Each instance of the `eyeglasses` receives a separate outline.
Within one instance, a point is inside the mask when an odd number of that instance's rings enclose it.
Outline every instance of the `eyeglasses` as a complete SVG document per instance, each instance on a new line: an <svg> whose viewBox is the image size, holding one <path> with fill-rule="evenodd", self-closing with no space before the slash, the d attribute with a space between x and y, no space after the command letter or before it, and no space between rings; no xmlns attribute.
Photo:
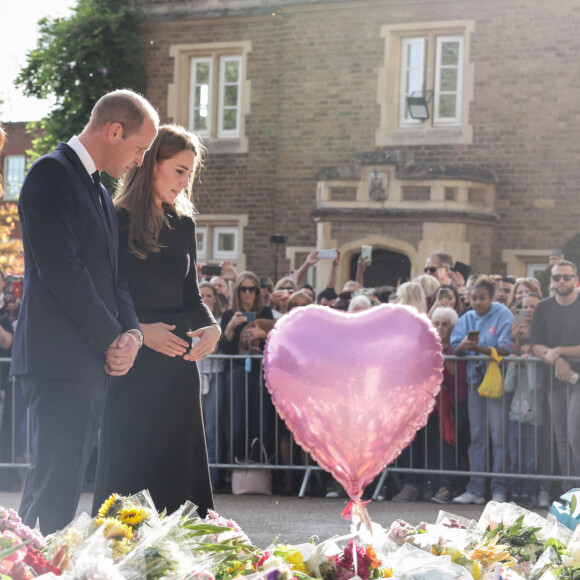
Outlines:
<svg viewBox="0 0 580 580"><path fill-rule="evenodd" d="M254 286L239 286L238 290L241 292L243 292L256 293L258 289Z"/></svg>
<svg viewBox="0 0 580 580"><path fill-rule="evenodd" d="M551 277L553 281L558 282L562 279L566 282L570 281L576 277L575 275L552 275Z"/></svg>
<svg viewBox="0 0 580 580"><path fill-rule="evenodd" d="M424 269L424 273L433 274L437 273L435 272L441 267L425 267Z"/></svg>
<svg viewBox="0 0 580 580"><path fill-rule="evenodd" d="M294 292L294 288L292 287L282 287L278 289L281 290L283 290L289 292Z"/></svg>

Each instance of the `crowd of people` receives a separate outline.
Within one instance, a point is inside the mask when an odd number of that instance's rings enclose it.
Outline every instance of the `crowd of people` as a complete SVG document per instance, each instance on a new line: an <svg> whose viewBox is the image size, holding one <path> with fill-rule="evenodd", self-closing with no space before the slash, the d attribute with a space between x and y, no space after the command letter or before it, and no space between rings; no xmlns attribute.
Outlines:
<svg viewBox="0 0 580 580"><path fill-rule="evenodd" d="M367 310L388 302L412 307L432 320L446 355L441 390L429 420L396 462L405 470L392 501L430 500L439 503L483 504L486 498L548 507L552 474L580 477L580 427L575 419L580 409L580 335L577 267L562 256L551 259L550 297L544 299L537 279L476 274L441 250L428 256L422 276L390 286L364 288L364 273L372 258L361 251L354 279L337 288L340 251L336 250L326 288L319 292L303 282L307 271L323 257L312 251L300 268L276 281L249 271L238 272L231 262L223 261L219 275L204 276L204 265L197 262L192 186L206 151L198 137L178 125L160 125L158 113L141 95L122 89L99 98L83 131L38 160L27 173L18 202L25 258L25 281L0 273L0 354L11 359L10 373L19 388L8 389L8 367L3 365L5 395L2 428L2 454L7 444L29 464L19 513L25 523L47 534L63 528L73 519L97 437L99 442L93 512L114 492L128 495L147 488L157 506L172 511L189 499L203 517L213 506L213 490L229 487L226 470L208 464L230 466L237 460L258 459L262 449L284 466L303 456L277 416L264 382L261 356L268 335L278 319L311 304L349 312ZM507 356L501 396L492 399L477 391L487 374L488 360ZM289 469L277 483L280 493L296 493L295 471ZM101 183L100 171L120 180L113 201ZM508 476L543 473L545 480ZM471 471L469 480L449 472ZM340 493L329 481L327 496ZM30 437L30 458L23 443Z"/></svg>
<svg viewBox="0 0 580 580"><path fill-rule="evenodd" d="M260 437L271 457L279 453L284 465L292 459L284 426L276 423L276 415L265 386L259 359L234 358L230 374L225 355L262 354L268 332L278 319L297 307L316 304L352 313L384 303L405 304L430 317L440 337L446 358L440 396L427 424L396 462L397 467L414 468L398 477L396 493L391 494L393 501L427 501L483 504L488 496L497 501L510 499L524 506L549 506L552 481L509 477L508 473L580 475L573 450L574 423L561 420L567 415L564 399L575 402L573 379L566 375L565 358L579 354L572 350L556 355L561 333L548 334L555 322L548 320L542 330L533 315L539 303L558 308L563 295L577 281L575 266L559 257L551 258L553 273L549 290L550 300L544 300L538 279L470 273L465 280L448 253L439 250L428 257L422 275L397 285L366 289L362 284L368 259L358 260L356 278L335 291L340 254L334 259L327 287L318 293L302 280L308 268L319 262L318 251L310 252L302 267L276 282L251 272L238 273L229 261L222 262L223 273L200 283L204 300L222 326L222 336L211 358L200 363L204 386L203 405L210 463L228 463L248 456L248 442ZM487 370L492 347L503 358L504 396L493 399L482 396L477 391ZM495 477L423 474L423 469L498 473ZM227 489L226 470L213 469L212 482L216 489ZM295 493L296 484L290 471L279 484L280 493ZM571 329L565 347L580 345ZM332 482L327 495L334 496L340 493ZM198 264L199 279L203 279L203 264Z"/></svg>

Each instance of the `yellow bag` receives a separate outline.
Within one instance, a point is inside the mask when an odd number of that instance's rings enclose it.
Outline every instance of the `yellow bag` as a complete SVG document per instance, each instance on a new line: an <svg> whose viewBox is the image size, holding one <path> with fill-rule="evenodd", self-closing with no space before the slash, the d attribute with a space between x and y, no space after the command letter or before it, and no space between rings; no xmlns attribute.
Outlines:
<svg viewBox="0 0 580 580"><path fill-rule="evenodd" d="M496 398L501 398L503 394L503 387L502 376L499 364L504 358L498 354L496 348L491 348L490 360L488 368L480 385L478 388L478 392L480 396L493 399Z"/></svg>

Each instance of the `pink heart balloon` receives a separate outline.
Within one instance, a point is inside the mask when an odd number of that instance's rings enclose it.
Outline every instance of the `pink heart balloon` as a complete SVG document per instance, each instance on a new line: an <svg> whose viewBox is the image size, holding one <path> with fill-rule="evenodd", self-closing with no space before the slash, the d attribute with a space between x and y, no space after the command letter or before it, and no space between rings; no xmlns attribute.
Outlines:
<svg viewBox="0 0 580 580"><path fill-rule="evenodd" d="M384 304L362 312L347 313L315 305L295 309L278 321L268 337L264 353L266 384L279 414L293 433L297 442L326 470L339 481L353 501L360 499L365 486L411 442L417 430L424 426L434 405L442 378L443 356L439 336L426 316L409 307Z"/></svg>

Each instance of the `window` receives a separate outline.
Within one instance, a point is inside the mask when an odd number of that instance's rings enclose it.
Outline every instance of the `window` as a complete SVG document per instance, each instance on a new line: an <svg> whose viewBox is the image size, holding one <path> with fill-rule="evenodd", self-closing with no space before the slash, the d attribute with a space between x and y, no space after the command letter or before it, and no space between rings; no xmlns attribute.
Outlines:
<svg viewBox="0 0 580 580"><path fill-rule="evenodd" d="M240 131L241 64L241 56L222 56L214 58L191 58L191 79L189 129L203 136L217 135L218 138L234 138L239 137ZM214 82L214 70L218 67L217 84Z"/></svg>
<svg viewBox="0 0 580 580"><path fill-rule="evenodd" d="M472 143L472 129L469 123L469 104L473 98L474 75L473 66L469 62L469 44L474 25L471 21L421 23L383 26L380 34L385 37L385 64L379 71L377 96L380 107L380 124L376 134L376 145L439 144ZM425 120L413 119L408 112L407 101L408 96L424 96L428 102L429 118Z"/></svg>
<svg viewBox="0 0 580 580"><path fill-rule="evenodd" d="M6 200L15 200L18 198L25 174L25 155L10 155L5 157L4 176L3 186Z"/></svg>
<svg viewBox="0 0 580 580"><path fill-rule="evenodd" d="M248 217L245 213L241 215L223 214L206 214L199 218L196 225L197 245L197 256L199 260L211 264L215 264L225 260L231 260L241 272L245 268L244 241L244 230L248 222Z"/></svg>
<svg viewBox="0 0 580 580"><path fill-rule="evenodd" d="M461 107L463 47L463 36L433 36L431 37L407 38L402 39L402 56L400 86L401 90L400 105L400 126L421 124L422 121L411 118L407 107L406 96L432 96L431 117L432 125L459 125L461 121ZM431 68L429 64L434 58L433 79L429 78Z"/></svg>
<svg viewBox="0 0 580 580"><path fill-rule="evenodd" d="M206 259L207 233L207 227L196 227L196 233L197 259Z"/></svg>
<svg viewBox="0 0 580 580"><path fill-rule="evenodd" d="M174 83L168 86L168 114L174 121L185 125L191 130L201 135L210 152L223 152L230 153L247 152L247 140L245 136L245 119L249 112L250 102L250 83L246 78L247 56L251 49L251 43L247 41L233 42L181 45L171 46L170 55L174 57Z"/></svg>
<svg viewBox="0 0 580 580"><path fill-rule="evenodd" d="M234 227L213 227L213 257L216 259L233 259L237 258L238 250L238 229Z"/></svg>

